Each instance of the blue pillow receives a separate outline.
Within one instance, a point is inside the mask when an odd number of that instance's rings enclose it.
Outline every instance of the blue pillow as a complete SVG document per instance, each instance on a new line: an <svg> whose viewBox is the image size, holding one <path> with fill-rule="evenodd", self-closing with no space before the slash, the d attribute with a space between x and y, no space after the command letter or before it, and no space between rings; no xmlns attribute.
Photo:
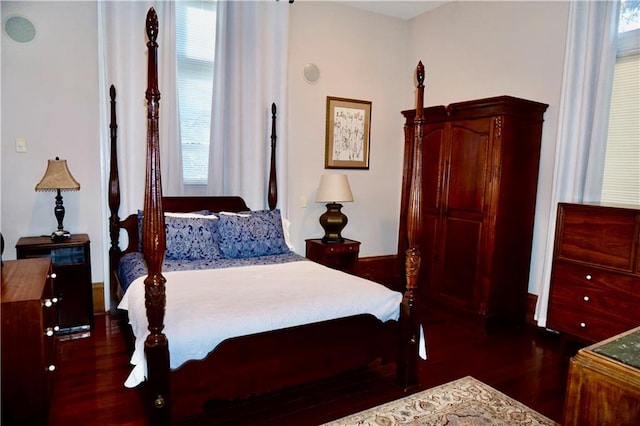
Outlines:
<svg viewBox="0 0 640 426"><path fill-rule="evenodd" d="M219 214L218 225L219 248L223 258L245 258L287 253L291 251L285 242L280 211L276 210L253 211L246 214Z"/></svg>
<svg viewBox="0 0 640 426"><path fill-rule="evenodd" d="M218 220L216 216L211 214L207 211L183 214L177 213L165 213L166 247L165 258L169 260L215 260L221 258L217 240L217 224ZM139 209L138 214L139 244L139 251L142 251L142 226L143 212Z"/></svg>
<svg viewBox="0 0 640 426"><path fill-rule="evenodd" d="M218 220L213 215L211 218L185 217L177 217L165 216L166 242L166 252L165 257L169 260L214 260L220 258L217 239L217 230Z"/></svg>

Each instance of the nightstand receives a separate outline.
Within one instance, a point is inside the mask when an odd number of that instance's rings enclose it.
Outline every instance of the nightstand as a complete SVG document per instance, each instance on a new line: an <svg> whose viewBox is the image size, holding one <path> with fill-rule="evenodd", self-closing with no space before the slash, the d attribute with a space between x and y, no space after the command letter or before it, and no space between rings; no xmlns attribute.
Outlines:
<svg viewBox="0 0 640 426"><path fill-rule="evenodd" d="M53 272L56 276L54 283L54 294L59 299L58 308L58 324L60 328L60 333L67 333L91 330L93 326L93 305L90 254L90 240L87 234L76 234L62 241L53 241L49 236L31 237L21 237L16 244L17 259L38 258L51 258Z"/></svg>
<svg viewBox="0 0 640 426"><path fill-rule="evenodd" d="M329 267L335 269L350 273L355 275L356 270L356 266L358 259L360 242L353 240L346 239L341 243L322 243L321 239L306 239L306 257L311 260Z"/></svg>

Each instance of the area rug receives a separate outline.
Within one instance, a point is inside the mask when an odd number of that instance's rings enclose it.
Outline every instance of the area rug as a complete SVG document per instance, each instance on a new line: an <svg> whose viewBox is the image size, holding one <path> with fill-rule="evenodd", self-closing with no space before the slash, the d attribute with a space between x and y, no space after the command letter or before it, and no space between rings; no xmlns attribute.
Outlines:
<svg viewBox="0 0 640 426"><path fill-rule="evenodd" d="M384 426L407 425L413 426L424 425L472 426L555 425L558 424L515 400L470 376L463 378L417 393L326 424L324 426L342 426L359 425Z"/></svg>

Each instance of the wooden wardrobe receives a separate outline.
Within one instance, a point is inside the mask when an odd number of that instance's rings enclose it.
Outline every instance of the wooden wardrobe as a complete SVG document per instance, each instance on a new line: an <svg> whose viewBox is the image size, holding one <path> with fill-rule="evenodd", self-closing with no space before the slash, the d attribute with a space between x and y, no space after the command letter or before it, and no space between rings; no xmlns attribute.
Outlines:
<svg viewBox="0 0 640 426"><path fill-rule="evenodd" d="M427 305L435 301L477 316L481 325L489 330L503 322L524 322L526 309L543 116L548 105L508 96L502 96L440 106L424 108L422 201L423 231L419 247L422 253L422 269L419 279L421 295ZM411 173L414 110L402 111L405 118L405 149L400 236L406 235L406 213ZM405 238L399 238L399 254L406 250Z"/></svg>

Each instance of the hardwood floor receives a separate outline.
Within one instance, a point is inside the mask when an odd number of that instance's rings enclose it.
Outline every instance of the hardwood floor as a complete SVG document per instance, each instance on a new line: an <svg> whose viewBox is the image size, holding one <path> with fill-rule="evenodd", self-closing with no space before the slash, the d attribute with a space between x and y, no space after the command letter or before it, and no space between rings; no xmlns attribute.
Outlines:
<svg viewBox="0 0 640 426"><path fill-rule="evenodd" d="M487 335L470 320L437 307L431 307L424 323L429 359L420 365L420 386L410 392L432 387L468 375L480 380L558 422L561 418L569 357L578 349L568 346L557 336L532 327L515 330L503 330ZM124 388L123 383L129 372L129 353L125 337L118 318L103 314L95 316L95 329L89 337L63 340L58 345L58 366L53 385L49 419L49 425L144 425L145 421L139 390ZM183 424L274 425L312 425L335 419L405 395L394 382L395 366L374 364L371 368L353 372L331 379L247 400L212 405L212 415L184 420Z"/></svg>

